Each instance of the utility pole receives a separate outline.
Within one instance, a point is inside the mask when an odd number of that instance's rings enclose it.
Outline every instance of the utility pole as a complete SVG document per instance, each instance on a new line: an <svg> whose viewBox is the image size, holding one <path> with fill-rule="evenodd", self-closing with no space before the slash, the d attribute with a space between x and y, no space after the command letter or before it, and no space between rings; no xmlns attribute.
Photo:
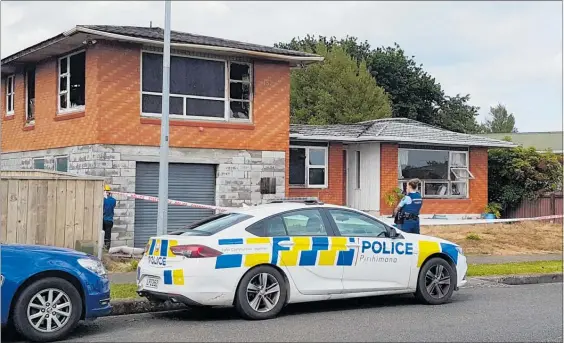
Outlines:
<svg viewBox="0 0 564 343"><path fill-rule="evenodd" d="M157 221L157 235L167 235L168 201L168 194L169 134L169 98L170 76L170 42L171 4L171 0L165 0L165 18L163 58L163 75L162 98L161 132L160 153L159 176L158 214Z"/></svg>

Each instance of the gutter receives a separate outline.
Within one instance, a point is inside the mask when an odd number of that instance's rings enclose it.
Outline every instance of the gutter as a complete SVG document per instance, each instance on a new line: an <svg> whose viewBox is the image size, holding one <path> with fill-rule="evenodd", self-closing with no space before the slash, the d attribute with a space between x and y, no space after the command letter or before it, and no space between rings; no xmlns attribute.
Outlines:
<svg viewBox="0 0 564 343"><path fill-rule="evenodd" d="M272 53L260 52L242 49L225 47L220 47L205 45L186 43L177 43L171 42L169 46L178 48L195 49L206 50L214 52L221 52L236 53L260 57L266 59L287 61L288 62L319 62L324 60L324 57L310 57L288 56ZM107 38L145 44L149 44L164 45L164 42L160 41L143 38L133 37L101 31L91 29L78 26L62 34L68 36L72 35L78 32L92 34Z"/></svg>
<svg viewBox="0 0 564 343"><path fill-rule="evenodd" d="M319 141L327 141L348 142L352 143L369 142L388 142L411 143L434 144L460 146L474 146L485 147L508 148L516 147L519 145L513 144L497 144L493 143L489 144L481 143L465 143L463 144L456 142L433 141L413 138L404 138L398 139L398 137L385 136L375 137L365 137L355 138L351 137L317 136L311 136L295 134L290 134L290 138L302 140Z"/></svg>

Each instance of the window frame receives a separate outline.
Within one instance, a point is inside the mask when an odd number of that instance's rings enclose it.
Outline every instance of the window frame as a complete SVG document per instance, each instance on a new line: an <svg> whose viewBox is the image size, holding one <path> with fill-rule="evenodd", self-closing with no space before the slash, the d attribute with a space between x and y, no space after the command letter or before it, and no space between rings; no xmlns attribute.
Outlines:
<svg viewBox="0 0 564 343"><path fill-rule="evenodd" d="M461 151L457 150L435 149L398 148L398 156L401 150L408 151L441 151L448 152L447 179L421 179L420 191L422 198L437 199L469 199L470 184L469 180L475 179L474 175L471 173L469 165L469 159L470 151L468 150ZM425 184L438 184L440 183L447 184L447 193L444 195L429 195L425 194ZM465 195L452 195L452 184L460 184L465 183L466 186ZM454 154L465 154L465 167L457 166L452 164ZM462 178L457 176L453 170L464 170L468 172L468 177ZM410 179L400 179L398 175L398 187L403 190L405 185ZM451 176L451 173L455 175L454 180ZM400 162L398 157L398 167Z"/></svg>
<svg viewBox="0 0 564 343"><path fill-rule="evenodd" d="M63 172L67 173L69 172L69 156L67 155L60 155L54 157L54 170L60 172L62 172L57 169L59 159L66 159L67 161L67 170Z"/></svg>
<svg viewBox="0 0 564 343"><path fill-rule="evenodd" d="M6 116L13 116L15 113L15 102L14 104L15 96L15 74L11 74L6 77L5 90L5 96L6 112ZM8 107L9 102L8 101L11 97L11 104L12 106L11 111ZM11 82L11 92L7 91L9 90L8 84L9 86L9 82Z"/></svg>
<svg viewBox="0 0 564 343"><path fill-rule="evenodd" d="M57 114L65 114L85 111L86 103L86 49L82 49L69 54L68 54L57 59L57 70L58 74L57 91ZM85 71L85 79L84 83L85 95L85 105L74 107L70 107L70 85L71 79L70 66L70 58L81 53L85 53L85 61L84 65ZM60 98L62 94L67 94L67 108L61 108ZM61 79L65 75L67 79L67 87L65 91L61 92L60 88L61 84ZM66 58L67 72L61 75L61 61Z"/></svg>
<svg viewBox="0 0 564 343"><path fill-rule="evenodd" d="M169 114L169 118L175 120L198 121L224 122L243 123L253 123L254 81L254 64L251 62L240 61L228 59L209 57L194 56L175 53L171 53L170 56L191 59L207 60L212 61L224 62L225 82L224 98L169 93L169 97L177 97L183 99L183 115ZM230 93L230 88L231 82L244 83L242 80L231 80L230 76L231 64L236 64L249 65L249 83L250 89L249 100L232 99L233 101L240 102L249 102L249 119L237 118L231 118L230 111L231 100ZM191 116L186 115L186 108L187 99L192 99L224 101L224 117ZM163 113L157 113L143 112L143 95L149 95L160 96L163 102L162 93L146 91L143 90L143 57L144 53L164 56L162 52L153 51L145 49L141 49L140 54L140 111L142 117L160 118Z"/></svg>
<svg viewBox="0 0 564 343"><path fill-rule="evenodd" d="M329 146L310 146L294 145L290 145L288 149L304 149L306 154L305 159L305 181L304 185L294 184L289 184L289 188L303 188L324 189L328 188L328 176L329 172L328 163ZM310 167L314 169L324 169L324 185L309 185L309 171ZM324 150L325 157L324 166L318 165L314 165L310 166L309 164L310 150ZM291 168L291 162L288 167Z"/></svg>

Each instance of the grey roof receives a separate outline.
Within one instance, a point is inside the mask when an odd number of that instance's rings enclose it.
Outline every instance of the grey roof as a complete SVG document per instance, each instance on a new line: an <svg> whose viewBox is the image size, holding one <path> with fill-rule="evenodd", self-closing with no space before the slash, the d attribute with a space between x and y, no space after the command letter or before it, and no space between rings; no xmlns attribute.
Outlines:
<svg viewBox="0 0 564 343"><path fill-rule="evenodd" d="M413 120L404 118L388 118L346 125L310 125L292 124L290 127L290 138L297 140L308 140L354 142L376 141L387 142L432 144L471 146L496 147L515 147L516 144L500 140L474 135L458 133L442 129Z"/></svg>
<svg viewBox="0 0 564 343"><path fill-rule="evenodd" d="M321 57L318 55L297 51L284 49L225 39L199 35L176 31L171 31L171 42L176 43L182 43L203 45L219 47L225 47L252 51L269 53L289 56L306 57ZM78 27L82 27L94 30L132 37L143 38L158 41L164 41L164 30L159 27L116 26L102 25L78 25Z"/></svg>

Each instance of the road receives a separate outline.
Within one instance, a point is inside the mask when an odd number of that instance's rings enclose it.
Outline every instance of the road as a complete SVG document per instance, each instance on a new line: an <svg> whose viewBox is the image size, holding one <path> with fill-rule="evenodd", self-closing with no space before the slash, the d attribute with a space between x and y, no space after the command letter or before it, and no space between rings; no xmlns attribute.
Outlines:
<svg viewBox="0 0 564 343"><path fill-rule="evenodd" d="M438 306L417 305L411 296L380 297L364 299L293 305L288 307L280 318L266 321L246 321L239 319L232 309L191 310L165 313L102 318L92 322L81 324L69 341L88 342L200 342L216 341L261 342L289 341L296 342L329 341L352 342L356 341L385 342L409 341L414 342L550 342L562 342L563 319L562 314L562 283L515 286L479 284L463 289L456 293L449 304ZM3 331L2 342L17 342L14 337L8 338Z"/></svg>

